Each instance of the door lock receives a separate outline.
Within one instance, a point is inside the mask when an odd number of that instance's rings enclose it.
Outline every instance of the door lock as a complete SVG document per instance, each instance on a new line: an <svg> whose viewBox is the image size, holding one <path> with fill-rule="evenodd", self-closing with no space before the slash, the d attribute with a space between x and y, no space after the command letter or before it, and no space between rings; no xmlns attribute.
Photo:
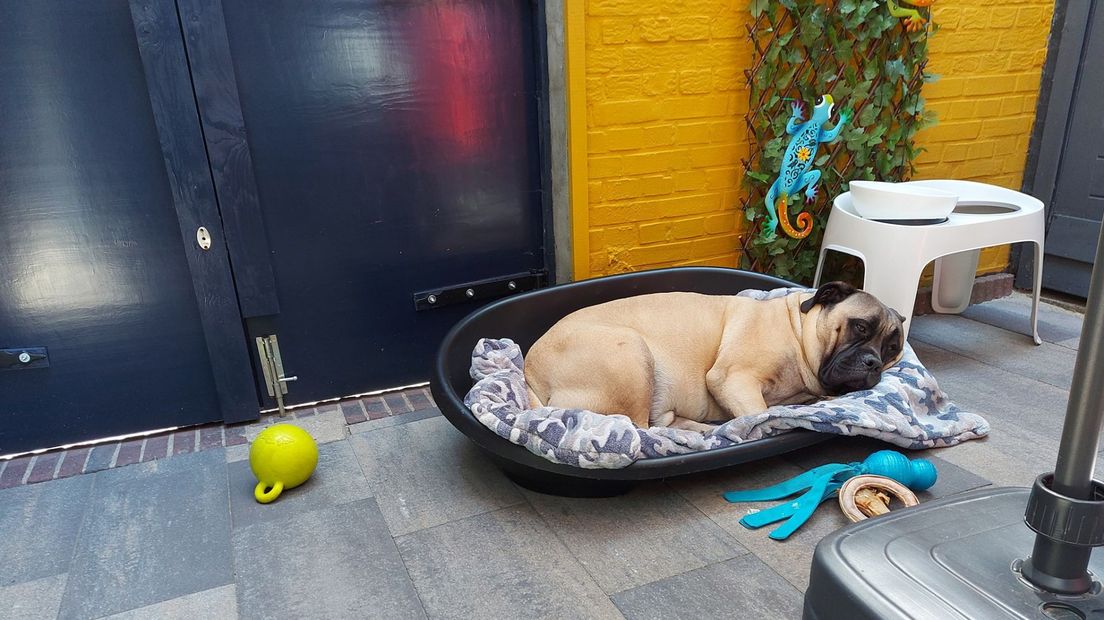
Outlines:
<svg viewBox="0 0 1104 620"><path fill-rule="evenodd" d="M279 415L283 416L285 412L284 396L289 392L287 384L298 380L298 376L289 376L285 375L276 334L259 337L255 339L263 375L268 395L276 400Z"/></svg>

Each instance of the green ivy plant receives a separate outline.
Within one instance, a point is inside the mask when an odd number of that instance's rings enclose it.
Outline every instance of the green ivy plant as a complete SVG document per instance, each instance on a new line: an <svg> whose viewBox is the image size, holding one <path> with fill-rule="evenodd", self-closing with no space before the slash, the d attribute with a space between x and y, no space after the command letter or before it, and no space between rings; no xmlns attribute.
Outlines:
<svg viewBox="0 0 1104 620"><path fill-rule="evenodd" d="M922 150L915 145L914 136L919 130L937 122L933 112L925 110L920 86L938 77L926 72L928 37L936 30L932 24L915 32L907 32L901 20L892 16L882 0L751 0L750 7L754 22L750 35L757 54L752 68L747 72L751 103L746 118L751 140L751 156L744 164L744 211L749 223L742 245L741 267L809 284L816 268L821 237L834 197L847 190L848 180L859 179L895 181L909 179L914 171L913 162ZM763 200L779 169L789 138L785 131L792 100L802 101L807 112L818 96L831 93L837 105L832 124L842 109L854 110L853 119L835 142L821 145L814 166L822 171L816 202L807 206L801 192L790 198L790 218L806 209L814 215L814 230L808 238L797 240L761 229L766 212Z"/></svg>

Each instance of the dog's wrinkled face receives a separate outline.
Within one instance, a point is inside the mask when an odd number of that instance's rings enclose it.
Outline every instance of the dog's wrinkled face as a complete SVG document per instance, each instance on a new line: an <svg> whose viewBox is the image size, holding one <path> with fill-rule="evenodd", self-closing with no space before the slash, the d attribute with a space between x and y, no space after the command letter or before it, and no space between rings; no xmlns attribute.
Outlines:
<svg viewBox="0 0 1104 620"><path fill-rule="evenodd" d="M813 297L802 303L800 311L806 314L816 307L820 309L816 324L818 340L823 349L817 376L822 387L828 395L838 395L872 388L879 382L882 372L898 361L903 348L903 318L899 313L883 304L871 295L842 282L831 282L820 287Z"/></svg>

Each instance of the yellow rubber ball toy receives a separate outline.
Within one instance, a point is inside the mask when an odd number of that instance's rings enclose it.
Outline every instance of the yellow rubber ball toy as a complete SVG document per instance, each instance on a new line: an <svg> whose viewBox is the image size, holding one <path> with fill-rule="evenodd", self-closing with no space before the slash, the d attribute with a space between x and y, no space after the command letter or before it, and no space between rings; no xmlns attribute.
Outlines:
<svg viewBox="0 0 1104 620"><path fill-rule="evenodd" d="M305 482L315 469L318 459L317 445L311 435L301 428L290 424L281 423L268 427L261 432L252 443L250 450L250 463L252 471L259 481L254 490L255 500L261 503L273 502L286 489L293 488Z"/></svg>

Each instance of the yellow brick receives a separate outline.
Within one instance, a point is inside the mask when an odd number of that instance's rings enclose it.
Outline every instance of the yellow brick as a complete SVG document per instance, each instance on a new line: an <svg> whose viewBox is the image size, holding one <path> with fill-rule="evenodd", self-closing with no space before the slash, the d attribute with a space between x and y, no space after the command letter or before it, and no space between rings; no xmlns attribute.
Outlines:
<svg viewBox="0 0 1104 620"><path fill-rule="evenodd" d="M676 127L676 143L681 145L706 143L710 141L712 128L711 123L705 122L696 123L678 124Z"/></svg>
<svg viewBox="0 0 1104 620"><path fill-rule="evenodd" d="M989 12L988 27L996 29L1012 27L1016 20L1016 11L1010 8L992 11Z"/></svg>
<svg viewBox="0 0 1104 620"><path fill-rule="evenodd" d="M1021 116L1010 118L1002 118L986 120L981 131L988 136L995 136L1026 133L1030 131L1034 119L1026 116Z"/></svg>
<svg viewBox="0 0 1104 620"><path fill-rule="evenodd" d="M692 250L694 256L702 257L714 255L732 251L738 246L739 240L738 234L714 236L694 240Z"/></svg>
<svg viewBox="0 0 1104 620"><path fill-rule="evenodd" d="M733 233L736 228L736 215L733 213L720 214L707 216L704 221L705 232L709 234Z"/></svg>
<svg viewBox="0 0 1104 620"><path fill-rule="evenodd" d="M691 255L692 242L688 241L677 242L633 248L627 250L625 259L629 264L635 267L656 265L667 262L674 262Z"/></svg>
<svg viewBox="0 0 1104 620"><path fill-rule="evenodd" d="M975 112L972 116L976 118L983 118L1000 116L1004 98L1000 97L994 97L992 98L983 98L974 100L975 108Z"/></svg>
<svg viewBox="0 0 1104 620"><path fill-rule="evenodd" d="M738 164L742 153L740 149L734 145L719 146L699 147L690 152L690 162L692 167L699 168L719 166L732 166Z"/></svg>
<svg viewBox="0 0 1104 620"><path fill-rule="evenodd" d="M1003 171L1000 159L984 159L982 160L968 160L959 166L957 172L958 177L966 179L971 179L990 175L999 174Z"/></svg>
<svg viewBox="0 0 1104 620"><path fill-rule="evenodd" d="M1025 92L1037 93L1040 85L1040 76L1039 72L1031 72L1033 73L1022 74L1016 78L1016 91Z"/></svg>
<svg viewBox="0 0 1104 620"><path fill-rule="evenodd" d="M595 76L588 76L585 81L586 85L586 94L589 101L594 102L602 101L606 98L603 86L603 78Z"/></svg>
<svg viewBox="0 0 1104 620"><path fill-rule="evenodd" d="M734 67L721 67L713 71L713 89L719 91L743 90L746 86L745 78L740 70Z"/></svg>
<svg viewBox="0 0 1104 620"><path fill-rule="evenodd" d="M995 153L995 141L981 141L968 144L967 157L971 159L991 158Z"/></svg>
<svg viewBox="0 0 1104 620"><path fill-rule="evenodd" d="M660 112L663 118L672 119L684 119L726 115L728 110L728 97L720 95L703 95L699 96L691 96L668 99L659 104Z"/></svg>
<svg viewBox="0 0 1104 620"><path fill-rule="evenodd" d="M683 17L673 20L672 28L675 39L681 41L692 41L708 39L710 34L710 18L705 16L696 16L694 17Z"/></svg>
<svg viewBox="0 0 1104 620"><path fill-rule="evenodd" d="M663 151L627 154L622 159L622 170L625 175L639 175L673 171L689 167L689 158L687 152L683 150Z"/></svg>
<svg viewBox="0 0 1104 620"><path fill-rule="evenodd" d="M679 192L690 191L699 191L707 186L707 176L705 171L701 170L690 170L677 172L674 174L675 191Z"/></svg>
<svg viewBox="0 0 1104 620"><path fill-rule="evenodd" d="M732 38L741 37L746 35L743 26L746 22L743 18L732 16L718 17L712 22L710 33L712 38L716 39L721 38Z"/></svg>
<svg viewBox="0 0 1104 620"><path fill-rule="evenodd" d="M585 68L587 73L607 73L616 69L622 69L624 62L624 53L622 49L617 47L608 47L606 48L588 49L586 56L586 63Z"/></svg>
<svg viewBox="0 0 1104 620"><path fill-rule="evenodd" d="M1035 68L1035 60L1036 52L1032 51L1014 51L1007 55L1006 69L1010 71L1015 71L1017 72L1030 70Z"/></svg>
<svg viewBox="0 0 1104 620"><path fill-rule="evenodd" d="M635 27L635 18L616 17L603 19L600 23L601 39L602 43L607 45L628 43L637 40L634 33Z"/></svg>
<svg viewBox="0 0 1104 620"><path fill-rule="evenodd" d="M637 230L635 226L631 225L625 225L599 229L592 231L590 235L590 247L595 248L601 248L613 245L628 246L636 245L638 242Z"/></svg>
<svg viewBox="0 0 1104 620"><path fill-rule="evenodd" d="M646 76L642 74L609 74L603 82L603 86L606 97L615 100L637 99L645 95L645 91Z"/></svg>
<svg viewBox="0 0 1104 620"><path fill-rule="evenodd" d="M640 38L645 41L654 42L662 42L670 39L672 29L669 17L649 17L641 19L639 23L640 33Z"/></svg>
<svg viewBox="0 0 1104 620"><path fill-rule="evenodd" d="M969 144L948 144L944 146L942 154L942 161L952 162L965 161L968 155Z"/></svg>
<svg viewBox="0 0 1104 620"><path fill-rule="evenodd" d="M651 121L660 119L660 104L651 100L642 99L637 100L601 103L595 106L593 112L595 124L599 126L611 126Z"/></svg>
<svg viewBox="0 0 1104 620"><path fill-rule="evenodd" d="M966 82L964 89L964 95L968 97L972 96L1004 93L1016 90L1016 80L1008 76L985 76L983 77L975 77Z"/></svg>
<svg viewBox="0 0 1104 620"><path fill-rule="evenodd" d="M717 210L720 205L721 195L717 193L702 194L647 201L640 201L635 204L643 214L653 215L642 219L655 219L674 216L699 214Z"/></svg>
<svg viewBox="0 0 1104 620"><path fill-rule="evenodd" d="M712 89L712 82L713 78L712 71L708 69L698 69L696 70L689 70L680 72L678 77L679 91L683 94L700 94L709 93Z"/></svg>
<svg viewBox="0 0 1104 620"><path fill-rule="evenodd" d="M605 200L605 196L602 181L588 181L588 199L591 204L596 204Z"/></svg>
<svg viewBox="0 0 1104 620"><path fill-rule="evenodd" d="M648 15L660 12L660 3L656 0L589 0L587 7L588 15L598 16L607 15Z"/></svg>
<svg viewBox="0 0 1104 620"><path fill-rule="evenodd" d="M670 176L655 175L635 178L606 181L605 186L607 200L619 200L670 194L674 189L674 179Z"/></svg>
<svg viewBox="0 0 1104 620"><path fill-rule="evenodd" d="M971 118L973 116L975 108L975 102L969 98L965 100L955 100L940 102L947 104L949 108L945 115L940 116L940 120L959 120Z"/></svg>
<svg viewBox="0 0 1104 620"><path fill-rule="evenodd" d="M967 122L942 123L928 129L924 130L921 134L925 140L940 141L951 141L970 140L975 138L979 135L982 125L981 121L965 121Z"/></svg>
<svg viewBox="0 0 1104 620"><path fill-rule="evenodd" d="M1023 102L1026 97L1020 96L1013 96L1011 97L1007 97L1000 102L1000 115L1005 116L1018 115L1023 109Z"/></svg>
<svg viewBox="0 0 1104 620"><path fill-rule="evenodd" d="M654 125L639 127L612 128L604 132L606 139L605 143L608 149L613 151L626 150L638 150L672 145L675 141L675 125Z"/></svg>
<svg viewBox="0 0 1104 620"><path fill-rule="evenodd" d="M747 138L747 128L742 119L738 120L734 120L712 123L710 130L711 141L717 143L728 143L733 142Z"/></svg>
<svg viewBox="0 0 1104 620"><path fill-rule="evenodd" d="M644 94L650 97L666 95L674 93L677 89L678 81L678 73L674 71L669 71L665 72L656 72L646 75L644 85Z"/></svg>
<svg viewBox="0 0 1104 620"><path fill-rule="evenodd" d="M730 188L736 186L739 176L736 167L711 169L706 171L707 180L706 189L713 190L721 190Z"/></svg>
<svg viewBox="0 0 1104 620"><path fill-rule="evenodd" d="M588 158L588 173L591 178L598 178L618 176L622 173L623 168L621 156L593 156Z"/></svg>
<svg viewBox="0 0 1104 620"><path fill-rule="evenodd" d="M967 73L979 71L982 65L982 57L979 55L961 55L954 58L952 65L952 70L957 74Z"/></svg>
<svg viewBox="0 0 1104 620"><path fill-rule="evenodd" d="M609 150L605 132L587 132L587 147L589 153L602 153Z"/></svg>
<svg viewBox="0 0 1104 620"><path fill-rule="evenodd" d="M704 234L704 218L698 217L696 218L670 221L651 224L644 224L639 227L639 235L640 243L645 244L686 239L700 236Z"/></svg>
<svg viewBox="0 0 1104 620"><path fill-rule="evenodd" d="M1042 7L1023 7L1018 10L1016 16L1015 23L1017 27L1026 28L1032 28L1045 27L1050 17L1050 11Z"/></svg>
<svg viewBox="0 0 1104 620"><path fill-rule="evenodd" d="M1003 137L994 140L995 149L994 150L994 154L1000 156L1008 155L1016 152L1016 137Z"/></svg>
<svg viewBox="0 0 1104 620"><path fill-rule="evenodd" d="M966 81L965 79L957 78L944 77L935 82L926 84L922 87L923 95L929 99L934 99L958 97L962 94Z"/></svg>

